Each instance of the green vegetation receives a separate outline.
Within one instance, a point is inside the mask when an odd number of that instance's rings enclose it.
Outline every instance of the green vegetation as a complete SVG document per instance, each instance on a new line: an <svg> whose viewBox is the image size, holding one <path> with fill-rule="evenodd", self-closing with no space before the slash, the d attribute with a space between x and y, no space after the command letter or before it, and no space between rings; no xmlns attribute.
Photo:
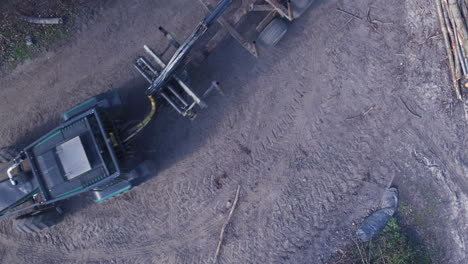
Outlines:
<svg viewBox="0 0 468 264"><path fill-rule="evenodd" d="M397 219L394 216L389 222L380 236L374 240L366 243L356 242L352 245L339 251L335 257L328 263L332 264L428 264L432 263L431 259L425 251L421 247L411 240L409 236L398 223Z"/></svg>
<svg viewBox="0 0 468 264"><path fill-rule="evenodd" d="M59 27L54 28L50 27L49 29L45 30L43 35L43 39L45 43L50 44L54 42L59 40L67 35L69 32L68 28L64 26ZM71 24L71 22L67 22L70 23L66 25L70 26Z"/></svg>
<svg viewBox="0 0 468 264"><path fill-rule="evenodd" d="M30 48L24 43L18 43L13 51L11 55L14 59L19 60L21 60L31 58L32 54L32 49L28 49Z"/></svg>
<svg viewBox="0 0 468 264"><path fill-rule="evenodd" d="M0 65L6 62L15 62L20 61L31 58L42 48L48 47L50 45L65 37L69 31L67 27L68 25L49 25L47 29L45 26L38 26L43 28L39 30L32 29L27 31L28 32L17 34L15 38L10 39L9 43L5 42L2 48L4 52L0 57ZM34 44L30 46L26 45L26 36L32 36Z"/></svg>

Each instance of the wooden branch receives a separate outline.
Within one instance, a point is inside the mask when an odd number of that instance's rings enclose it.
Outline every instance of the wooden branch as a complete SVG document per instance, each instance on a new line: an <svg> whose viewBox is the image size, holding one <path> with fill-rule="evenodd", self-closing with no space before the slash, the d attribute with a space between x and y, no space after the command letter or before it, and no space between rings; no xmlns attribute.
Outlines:
<svg viewBox="0 0 468 264"><path fill-rule="evenodd" d="M352 17L356 18L360 20L362 20L362 18L352 13L342 9L338 8L335 9L340 12L348 15Z"/></svg>
<svg viewBox="0 0 468 264"><path fill-rule="evenodd" d="M405 102L401 96L399 97L401 101L405 107L410 113L419 118L422 118L422 116L417 113L409 107L407 103Z"/></svg>
<svg viewBox="0 0 468 264"><path fill-rule="evenodd" d="M235 198L232 205L228 216L225 223L222 227L217 247L215 254L215 263L217 262L220 252L226 229L226 228L230 222L232 216L234 211L236 208L238 202L240 190L240 186L239 184L236 193Z"/></svg>

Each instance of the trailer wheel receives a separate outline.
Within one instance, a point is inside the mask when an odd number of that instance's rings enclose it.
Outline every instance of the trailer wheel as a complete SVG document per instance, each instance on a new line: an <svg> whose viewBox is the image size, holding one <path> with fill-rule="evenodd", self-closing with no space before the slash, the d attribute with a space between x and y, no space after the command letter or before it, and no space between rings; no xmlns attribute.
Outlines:
<svg viewBox="0 0 468 264"><path fill-rule="evenodd" d="M283 37L286 33L288 29L288 24L282 19L276 18L270 22L260 34L258 37L258 42L263 45L267 47L271 47L277 44Z"/></svg>
<svg viewBox="0 0 468 264"><path fill-rule="evenodd" d="M11 147L2 147L4 148L0 148L0 167L4 166L7 163L11 161L15 158L16 154L16 150L15 150ZM0 182L2 182L8 179L8 176L6 172L4 172L0 174Z"/></svg>
<svg viewBox="0 0 468 264"><path fill-rule="evenodd" d="M297 18L301 16L315 1L316 0L291 0L291 5L294 13L294 17Z"/></svg>
<svg viewBox="0 0 468 264"><path fill-rule="evenodd" d="M22 233L36 233L60 223L63 218L63 214L61 213L59 208L53 208L42 211L38 211L28 214L20 216L15 219L13 224L16 231Z"/></svg>

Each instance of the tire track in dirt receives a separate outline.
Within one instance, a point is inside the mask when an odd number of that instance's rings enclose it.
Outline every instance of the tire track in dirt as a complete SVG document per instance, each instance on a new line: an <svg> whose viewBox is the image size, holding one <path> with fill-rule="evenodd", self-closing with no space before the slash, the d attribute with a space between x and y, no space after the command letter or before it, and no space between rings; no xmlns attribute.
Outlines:
<svg viewBox="0 0 468 264"><path fill-rule="evenodd" d="M205 220L206 211L198 213L203 216L197 216L194 222L192 217L191 225L186 227L175 234L169 232L165 234L158 234L167 239L162 240L157 236L152 239L139 242L136 244L131 245L127 243L119 246L112 244L107 248L82 249L72 248L74 249L67 248L67 243L52 241L52 245L59 246L55 249L39 243L39 239L40 235L27 235L30 239L26 242L19 240L15 238L11 239L6 239L2 236L2 241L6 242L15 243L17 249L24 249L31 248L34 244L34 250L40 252L41 255L46 255L58 259L67 259L72 260L80 259L85 255L87 260L95 260L119 257L131 258L135 257L151 255L156 249L159 254L179 248L181 243L193 244L198 242L200 234L210 234L214 230L218 230L222 223L223 218L218 215L214 215L210 217L212 222L208 224ZM58 251L57 249L63 249ZM104 246L109 246L108 244Z"/></svg>

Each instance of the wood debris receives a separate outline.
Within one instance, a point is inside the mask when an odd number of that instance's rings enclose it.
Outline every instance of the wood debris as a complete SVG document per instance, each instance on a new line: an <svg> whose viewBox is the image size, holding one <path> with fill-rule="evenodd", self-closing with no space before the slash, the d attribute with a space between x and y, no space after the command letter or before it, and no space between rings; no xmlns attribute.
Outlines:
<svg viewBox="0 0 468 264"><path fill-rule="evenodd" d="M238 202L240 190L240 185L238 185L238 186L235 197L233 202L228 216L226 220L226 221L222 227L219 238L218 243L215 254L215 263L217 262L220 252L226 230L226 228L230 222L231 219Z"/></svg>
<svg viewBox="0 0 468 264"><path fill-rule="evenodd" d="M436 8L442 34L446 48L453 86L457 99L462 100L463 91L468 91L468 28L466 23L466 19L468 15L467 2L466 0L436 0Z"/></svg>

